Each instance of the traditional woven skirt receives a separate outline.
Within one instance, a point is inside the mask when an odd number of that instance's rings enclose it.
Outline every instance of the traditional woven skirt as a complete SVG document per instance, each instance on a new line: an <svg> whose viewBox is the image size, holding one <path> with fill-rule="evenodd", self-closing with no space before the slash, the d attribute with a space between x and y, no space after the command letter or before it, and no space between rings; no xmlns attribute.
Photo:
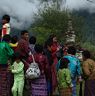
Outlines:
<svg viewBox="0 0 95 96"><path fill-rule="evenodd" d="M10 96L11 89L10 86L10 73L11 72L7 71L7 66L1 66L0 64L0 96Z"/></svg>
<svg viewBox="0 0 95 96"><path fill-rule="evenodd" d="M84 96L95 96L95 80L86 80L85 83Z"/></svg>
<svg viewBox="0 0 95 96"><path fill-rule="evenodd" d="M45 75L41 75L38 79L33 80L31 84L31 96L47 96L47 85Z"/></svg>
<svg viewBox="0 0 95 96"><path fill-rule="evenodd" d="M71 88L61 88L63 89L59 89L60 96L71 96L72 94L71 90L69 89Z"/></svg>

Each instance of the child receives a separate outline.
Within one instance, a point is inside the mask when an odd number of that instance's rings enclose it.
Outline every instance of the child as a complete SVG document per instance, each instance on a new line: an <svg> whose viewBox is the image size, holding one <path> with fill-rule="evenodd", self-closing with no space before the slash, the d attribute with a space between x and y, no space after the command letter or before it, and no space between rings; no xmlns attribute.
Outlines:
<svg viewBox="0 0 95 96"><path fill-rule="evenodd" d="M2 29L2 37L7 34L10 34L10 23L9 25L10 20L10 16L8 15L4 15L2 18L2 26L3 24Z"/></svg>
<svg viewBox="0 0 95 96"><path fill-rule="evenodd" d="M58 72L58 84L60 96L71 96L72 92L71 93L72 87L71 79L70 70L68 68L69 60L65 58L63 58L60 60L60 64Z"/></svg>
<svg viewBox="0 0 95 96"><path fill-rule="evenodd" d="M24 96L23 95L24 81L24 65L20 59L20 57L19 53L15 53L15 57L14 55L15 59L15 61L12 66L12 72L14 75L14 83L12 88L12 92L13 96ZM17 94L18 92L18 95Z"/></svg>
<svg viewBox="0 0 95 96"><path fill-rule="evenodd" d="M15 34L12 38L11 36L11 40L10 45L11 47L14 51L15 53L17 48L18 42L18 38Z"/></svg>

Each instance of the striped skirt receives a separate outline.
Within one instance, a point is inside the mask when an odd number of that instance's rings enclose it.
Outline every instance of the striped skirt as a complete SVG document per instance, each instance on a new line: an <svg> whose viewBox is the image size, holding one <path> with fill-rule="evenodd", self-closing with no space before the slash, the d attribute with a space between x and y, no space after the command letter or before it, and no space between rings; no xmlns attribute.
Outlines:
<svg viewBox="0 0 95 96"><path fill-rule="evenodd" d="M70 88L61 88L63 89L59 89L60 96L72 96L72 92Z"/></svg>
<svg viewBox="0 0 95 96"><path fill-rule="evenodd" d="M0 66L0 96L10 96L11 89L10 86L10 72L7 71L7 66L2 66L4 67Z"/></svg>
<svg viewBox="0 0 95 96"><path fill-rule="evenodd" d="M33 80L31 84L31 96L47 96L47 85L45 75L41 75L38 79Z"/></svg>

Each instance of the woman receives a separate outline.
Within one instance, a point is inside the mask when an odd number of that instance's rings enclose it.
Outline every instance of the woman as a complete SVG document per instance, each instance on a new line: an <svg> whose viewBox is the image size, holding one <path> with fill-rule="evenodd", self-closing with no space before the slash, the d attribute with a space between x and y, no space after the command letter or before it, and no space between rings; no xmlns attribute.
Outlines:
<svg viewBox="0 0 95 96"><path fill-rule="evenodd" d="M37 62L41 72L41 74L39 78L32 80L31 87L31 96L47 96L47 87L46 78L46 74L45 74L47 69L48 63L46 58L43 54L43 47L41 45L37 44L36 46L35 44L35 49L36 53L34 54L34 58L36 62ZM31 60L29 61L33 61L31 56L30 58Z"/></svg>
<svg viewBox="0 0 95 96"><path fill-rule="evenodd" d="M51 41L51 52L53 60L53 63L51 67L52 77L52 92L54 96L56 91L57 85L57 76L56 69L56 65L58 62L57 53L60 49L61 48L57 40L57 39L56 35L50 35L49 39L48 40L50 43Z"/></svg>
<svg viewBox="0 0 95 96"><path fill-rule="evenodd" d="M94 62L91 58L90 52L88 51L83 51L82 56L83 54L83 67L82 65L83 69L83 70L85 78L85 85L84 92L84 96L95 96L95 60Z"/></svg>
<svg viewBox="0 0 95 96"><path fill-rule="evenodd" d="M11 79L10 74L11 76L9 69L10 65L8 64L14 53L14 52L11 48L9 44L11 38L10 35L4 35L3 40L2 38L2 42L0 42L0 96L12 96L10 95L11 89L10 91L11 87L10 89L11 84L10 86L11 83L11 81L10 83Z"/></svg>

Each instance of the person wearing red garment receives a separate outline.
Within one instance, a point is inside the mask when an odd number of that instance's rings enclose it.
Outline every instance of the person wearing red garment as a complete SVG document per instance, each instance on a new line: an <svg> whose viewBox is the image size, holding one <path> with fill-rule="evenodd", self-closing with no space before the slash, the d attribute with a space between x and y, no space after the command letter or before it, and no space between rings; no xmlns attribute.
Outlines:
<svg viewBox="0 0 95 96"><path fill-rule="evenodd" d="M52 43L51 46L51 52L53 60L53 63L51 68L52 76L52 93L54 96L57 86L57 78L56 69L56 65L58 62L57 53L60 49L61 48L57 40L57 39L56 35L52 34L52 36L51 34L48 40Z"/></svg>
<svg viewBox="0 0 95 96"><path fill-rule="evenodd" d="M48 76L45 76L49 74L45 74L48 72L46 72L48 68L48 61L45 55L43 55L43 46L38 44L36 44L34 48L35 49L35 53L33 54L35 61L38 65L40 69L41 73L41 75L36 79L31 80L31 85L30 96L48 96L47 91L47 86L46 77ZM31 55L29 58L30 63L33 62L33 59Z"/></svg>

